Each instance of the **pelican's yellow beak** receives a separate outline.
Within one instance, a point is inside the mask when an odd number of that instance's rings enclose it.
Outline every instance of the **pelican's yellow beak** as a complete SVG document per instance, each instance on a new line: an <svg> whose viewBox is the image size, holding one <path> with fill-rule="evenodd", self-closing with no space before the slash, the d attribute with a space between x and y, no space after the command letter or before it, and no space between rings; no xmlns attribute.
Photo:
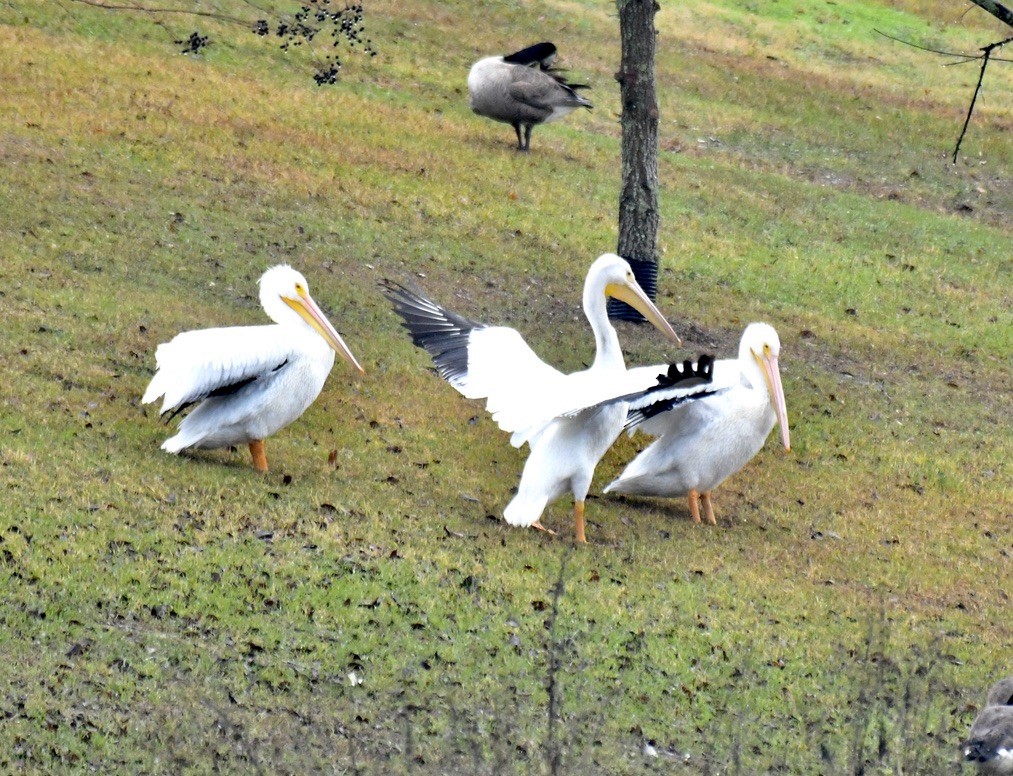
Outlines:
<svg viewBox="0 0 1013 776"><path fill-rule="evenodd" d="M307 291L300 286L297 290L298 298L294 299L286 296L282 296L283 301L303 318L335 351L339 355L356 368L360 373L364 373L364 369L355 358L341 337L320 310Z"/></svg>
<svg viewBox="0 0 1013 776"><path fill-rule="evenodd" d="M764 346L764 351L762 355L751 350L752 355L759 365L766 379L777 420L781 433L782 442L786 451L790 452L790 435L788 423L785 398L779 372L778 358L769 350L768 346Z"/></svg>
<svg viewBox="0 0 1013 776"><path fill-rule="evenodd" d="M626 303L638 311L653 325L667 337L678 345L683 343L671 326L635 280L630 280L624 283L610 283L606 285L605 294Z"/></svg>

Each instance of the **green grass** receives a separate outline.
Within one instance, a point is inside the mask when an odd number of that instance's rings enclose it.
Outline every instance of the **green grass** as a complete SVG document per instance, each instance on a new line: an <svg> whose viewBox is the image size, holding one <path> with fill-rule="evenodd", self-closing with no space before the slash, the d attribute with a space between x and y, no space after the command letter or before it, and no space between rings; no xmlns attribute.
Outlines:
<svg viewBox="0 0 1013 776"><path fill-rule="evenodd" d="M499 517L524 462L477 404L460 399L412 346L375 286L381 278L414 279L450 307L479 320L516 326L546 360L572 370L590 361L592 344L579 309L579 287L591 259L615 246L619 164L616 18L609 3L514 4L410 2L365 7L377 58L349 54L338 86L315 88L310 59L225 24L100 11L78 3L0 3L0 305L4 312L0 414L0 716L0 770L28 772L275 773L936 773L955 769L959 744L989 683L1010 670L1011 368L1012 71L995 63L957 166L947 162L978 72L881 38L874 30L949 50L972 51L1002 35L989 16L933 0L675 4L659 12L658 84L661 107L661 307L687 342L687 351L668 351L650 330L618 326L630 364L705 350L730 354L746 322L766 319L780 331L793 452L769 446L716 493L717 528L693 526L683 502L591 497L588 547L573 551L565 499L545 516L561 537L507 528ZM317 403L267 444L272 473L258 477L242 450L169 457L157 448L170 432L140 400L159 344L187 327L261 323L255 280L276 262L294 263L368 372L360 378L338 364ZM464 76L475 57L548 38L559 44L564 65L592 83L596 110L535 131L531 155L517 155L509 131L468 111ZM599 465L592 495L645 443L622 438ZM199 57L181 57L172 42L198 28L213 40Z"/></svg>

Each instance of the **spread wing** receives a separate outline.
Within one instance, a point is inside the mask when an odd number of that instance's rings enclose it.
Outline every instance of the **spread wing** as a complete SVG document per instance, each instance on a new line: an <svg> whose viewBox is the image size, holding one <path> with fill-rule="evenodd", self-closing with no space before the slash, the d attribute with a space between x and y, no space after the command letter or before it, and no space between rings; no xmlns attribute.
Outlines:
<svg viewBox="0 0 1013 776"><path fill-rule="evenodd" d="M506 327L490 327L450 311L422 295L392 281L384 281L382 286L416 345L425 349L430 355L439 373L467 399L486 399L486 408L500 427L512 435L545 418L544 405L566 387L567 376L542 361L531 349L516 330Z"/></svg>

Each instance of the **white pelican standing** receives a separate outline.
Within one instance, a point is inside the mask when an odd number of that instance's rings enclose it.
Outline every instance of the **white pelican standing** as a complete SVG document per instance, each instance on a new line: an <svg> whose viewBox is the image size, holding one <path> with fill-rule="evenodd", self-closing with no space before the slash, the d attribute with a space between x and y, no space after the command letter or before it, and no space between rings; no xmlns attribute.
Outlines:
<svg viewBox="0 0 1013 776"><path fill-rule="evenodd" d="M579 107L591 109L593 104L577 93L576 89L589 88L584 84L571 84L551 66L556 55L556 48L551 42L542 42L506 56L494 56L481 59L472 66L467 79L470 107L476 114L501 122L511 124L516 131L519 151L529 151L531 128L537 124L547 123L563 117Z"/></svg>
<svg viewBox="0 0 1013 776"><path fill-rule="evenodd" d="M743 467L762 447L775 422L779 424L784 448L790 450L788 419L778 364L780 344L776 331L765 323L751 323L745 330L740 341L738 358L715 361L709 396L691 402L681 403L667 411L664 398L656 401L646 394L647 406L638 410L639 402L633 399L630 422L649 434L660 437L636 457L604 491L636 495L668 497L688 494L691 514L695 522L700 522L699 500L703 501L708 522L716 524L710 492ZM630 371L631 382L641 373L655 373L662 367L642 367Z"/></svg>
<svg viewBox="0 0 1013 776"><path fill-rule="evenodd" d="M978 766L978 773L996 776L1013 774L1013 675L999 681L989 690L985 706L974 720L968 738L962 746L965 761L972 762Z"/></svg>
<svg viewBox="0 0 1013 776"><path fill-rule="evenodd" d="M179 425L178 433L164 442L161 448L173 454L188 448L217 448L248 443L254 467L265 473L268 469L263 440L300 417L318 396L333 365L335 351L362 373L363 369L311 297L304 276L287 265L270 268L260 279L260 300L266 314L276 323L271 325L216 328L183 332L156 349L157 370L142 398L144 404L165 396L160 414L172 411L174 416L194 404L198 404Z"/></svg>
<svg viewBox="0 0 1013 776"><path fill-rule="evenodd" d="M513 328L485 326L449 311L425 297L387 280L385 290L416 344L429 352L441 375L468 399L487 398L487 409L501 428L512 434L511 443L518 448L526 442L531 446L516 495L503 512L508 524L544 529L539 520L545 507L568 490L573 494L576 541L585 542L584 503L597 463L622 430L628 409L624 401L596 407L603 400L627 392L630 385L617 335L606 314L606 298L611 296L630 304L672 341L679 342L677 335L638 284L628 263L614 254L604 254L592 264L584 284L583 308L594 334L597 355L587 370L566 375L543 362ZM643 387L655 383L654 377L645 377Z"/></svg>

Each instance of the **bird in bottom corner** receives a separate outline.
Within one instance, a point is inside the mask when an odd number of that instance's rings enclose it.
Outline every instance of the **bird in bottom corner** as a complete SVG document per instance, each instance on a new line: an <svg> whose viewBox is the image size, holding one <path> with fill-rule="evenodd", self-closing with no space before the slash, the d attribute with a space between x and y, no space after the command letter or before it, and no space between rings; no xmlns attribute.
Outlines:
<svg viewBox="0 0 1013 776"><path fill-rule="evenodd" d="M451 312L422 295L387 280L383 286L416 345L427 350L443 378L468 399L487 399L486 407L500 428L511 434L511 445L520 448L526 441L531 450L522 472L517 494L502 512L508 524L543 529L540 518L548 504L568 491L573 495L576 542L585 543L584 504L596 465L621 431L628 411L625 401L607 401L628 392L631 386L616 332L607 317L606 297L618 298L634 307L672 341L679 342L675 332L639 286L628 263L615 254L604 254L591 265L584 283L583 308L596 340L595 362L586 370L565 375L541 360L513 328L486 326ZM656 376L644 376L640 388L656 383Z"/></svg>
<svg viewBox="0 0 1013 776"><path fill-rule="evenodd" d="M670 401L652 390L631 399L627 430L636 427L658 438L637 456L603 492L663 497L687 495L693 521L700 523L699 501L703 501L707 522L716 524L710 492L743 467L762 447L775 422L779 424L785 449L790 450L788 421L778 362L780 343L776 331L766 323L751 323L744 331L740 341L738 358L720 360L714 363L709 395L692 402ZM657 372L662 366L631 369L631 374Z"/></svg>
<svg viewBox="0 0 1013 776"><path fill-rule="evenodd" d="M986 776L1006 776L1013 773L1013 675L999 681L993 685L987 696L985 705L972 724L968 738L961 746L965 761L974 763L978 768L978 772Z"/></svg>
<svg viewBox="0 0 1013 776"><path fill-rule="evenodd" d="M259 282L260 301L265 312L275 323L271 325L227 327L182 332L156 349L157 370L141 399L144 404L164 397L160 414L172 413L167 420L193 407L180 424L177 433L162 444L162 449L174 454L189 448L216 448L248 444L254 468L266 473L268 467L263 440L296 420L317 398L332 367L336 352L362 374L363 369L310 295L304 275L284 264L265 271Z"/></svg>
<svg viewBox="0 0 1013 776"><path fill-rule="evenodd" d="M579 107L591 110L592 103L577 93L578 89L590 88L585 84L570 84L552 65L557 53L556 47L551 42L542 42L506 56L493 56L484 58L475 63L470 70L467 81L470 107L476 114L513 126L517 136L519 151L529 151L532 126L560 119Z"/></svg>

